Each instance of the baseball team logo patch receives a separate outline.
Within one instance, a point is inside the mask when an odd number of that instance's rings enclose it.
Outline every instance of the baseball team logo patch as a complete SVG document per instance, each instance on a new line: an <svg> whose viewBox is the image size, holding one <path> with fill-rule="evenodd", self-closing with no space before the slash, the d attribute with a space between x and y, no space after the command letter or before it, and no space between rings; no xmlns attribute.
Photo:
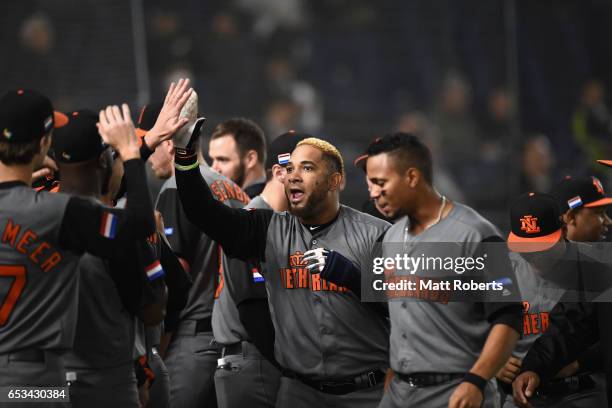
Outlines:
<svg viewBox="0 0 612 408"><path fill-rule="evenodd" d="M521 230L526 232L528 234L532 234L539 233L541 230L537 223L538 219L537 217L533 217L532 215L526 215L520 219L521 223Z"/></svg>

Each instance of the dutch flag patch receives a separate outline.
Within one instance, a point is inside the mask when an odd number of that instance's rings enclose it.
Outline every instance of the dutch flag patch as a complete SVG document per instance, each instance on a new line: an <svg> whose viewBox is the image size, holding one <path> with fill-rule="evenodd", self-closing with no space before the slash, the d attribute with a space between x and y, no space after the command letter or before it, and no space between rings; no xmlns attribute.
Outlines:
<svg viewBox="0 0 612 408"><path fill-rule="evenodd" d="M277 156L278 162L278 164L283 165L287 164L289 162L290 158L290 153L285 153Z"/></svg>
<svg viewBox="0 0 612 408"><path fill-rule="evenodd" d="M264 278L261 274L257 268L252 268L253 280L254 283L264 282Z"/></svg>
<svg viewBox="0 0 612 408"><path fill-rule="evenodd" d="M100 234L105 237L110 239L114 239L116 235L117 217L109 212L104 212L102 216L102 220L100 228Z"/></svg>
<svg viewBox="0 0 612 408"><path fill-rule="evenodd" d="M164 276L164 272L162 267L159 261L157 260L145 268L145 271L147 276L150 281L152 281L161 277Z"/></svg>
<svg viewBox="0 0 612 408"><path fill-rule="evenodd" d="M569 208L573 209L574 208L581 206L583 203L580 196L576 196L567 201Z"/></svg>

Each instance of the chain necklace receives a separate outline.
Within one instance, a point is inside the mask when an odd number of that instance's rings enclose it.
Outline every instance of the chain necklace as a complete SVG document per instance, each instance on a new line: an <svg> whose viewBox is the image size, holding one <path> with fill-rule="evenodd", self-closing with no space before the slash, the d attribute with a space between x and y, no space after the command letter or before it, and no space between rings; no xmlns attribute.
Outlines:
<svg viewBox="0 0 612 408"><path fill-rule="evenodd" d="M443 194L441 197L442 198L440 207L439 209L437 218L432 222L425 226L422 232L421 233L425 231L440 222L443 214L443 211L445 207L447 202L446 198ZM404 230L404 244L406 244L409 240L409 228L407 225Z"/></svg>
<svg viewBox="0 0 612 408"><path fill-rule="evenodd" d="M428 229L441 221L442 216L446 203L446 199L444 195L442 195L441 205L440 206L437 218L436 219L436 220L428 224L424 229L424 231Z"/></svg>

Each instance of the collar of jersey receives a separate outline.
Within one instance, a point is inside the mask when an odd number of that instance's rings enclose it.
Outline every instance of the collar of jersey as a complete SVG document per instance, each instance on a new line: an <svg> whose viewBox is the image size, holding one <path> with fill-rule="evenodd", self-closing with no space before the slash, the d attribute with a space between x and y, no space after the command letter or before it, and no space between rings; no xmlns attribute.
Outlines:
<svg viewBox="0 0 612 408"><path fill-rule="evenodd" d="M324 224L319 225L303 224L302 225L307 228L308 231L312 234L316 234L324 230L335 222L338 218L341 210L339 210L335 217L329 222Z"/></svg>
<svg viewBox="0 0 612 408"><path fill-rule="evenodd" d="M12 181L0 182L0 189L7 189L19 186L26 186L27 188L27 184L23 182L18 180L16 180Z"/></svg>

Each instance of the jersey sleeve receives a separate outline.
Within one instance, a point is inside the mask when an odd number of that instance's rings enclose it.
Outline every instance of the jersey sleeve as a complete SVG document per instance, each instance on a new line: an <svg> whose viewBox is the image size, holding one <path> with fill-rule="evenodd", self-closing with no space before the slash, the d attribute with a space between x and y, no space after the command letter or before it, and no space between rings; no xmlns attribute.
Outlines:
<svg viewBox="0 0 612 408"><path fill-rule="evenodd" d="M90 200L78 197L70 197L61 223L59 236L60 244L66 249L80 253L87 252L106 259L121 260L126 254L134 241L146 238L155 232L155 224L152 206L148 190L143 162L137 159L124 162L125 174L128 191L130 195L125 209L107 207Z"/></svg>
<svg viewBox="0 0 612 408"><path fill-rule="evenodd" d="M247 262L236 259L229 259L224 256L224 267L229 271L225 275L227 289L237 305L244 301L252 299L267 299L267 293L265 287L265 281L264 272L259 263L248 261Z"/></svg>
<svg viewBox="0 0 612 408"><path fill-rule="evenodd" d="M268 228L274 212L270 210L259 209L255 210L233 209L214 199L209 187L199 171L196 155L194 151L177 150L175 157L177 188L182 206L188 219L210 237L221 245L225 253L232 258L237 258L245 261L250 260L265 261L265 253Z"/></svg>
<svg viewBox="0 0 612 408"><path fill-rule="evenodd" d="M188 219L181 205L176 189L170 188L162 191L157 202L156 209L162 214L166 238L175 254L184 259L191 265L195 255L196 249L201 233Z"/></svg>
<svg viewBox="0 0 612 408"><path fill-rule="evenodd" d="M168 289L168 295L166 311L166 316L164 322L164 327L166 331L172 331L177 328L180 318L180 313L187 303L188 299L188 295L193 283L189 274L184 270L175 254L169 244L162 237L161 242L161 262L165 272L165 278Z"/></svg>
<svg viewBox="0 0 612 408"><path fill-rule="evenodd" d="M520 299L518 284L512 265L508 256L507 247L504 240L500 237L495 235L491 235L482 239L479 246L476 251L475 257L486 257L483 280L485 282L497 282L503 287L504 291L488 291L480 296L484 296L483 303L485 317L492 325L499 324L505 324L521 334L522 322L522 306L520 302L516 301L503 301L503 293L510 293L513 299Z"/></svg>
<svg viewBox="0 0 612 408"><path fill-rule="evenodd" d="M536 340L525 357L521 367L521 372L531 371L535 372L540 376L543 383L552 379L559 370L579 357L585 351L599 340L598 320L595 305L586 303L567 303L559 302L550 313L551 327L555 330L549 330Z"/></svg>
<svg viewBox="0 0 612 408"><path fill-rule="evenodd" d="M147 307L153 305L163 304L165 299L164 269L159 262L159 241L154 234L155 239L141 240L131 243L129 254L121 260L109 260L109 270L123 304L130 313L137 316Z"/></svg>

